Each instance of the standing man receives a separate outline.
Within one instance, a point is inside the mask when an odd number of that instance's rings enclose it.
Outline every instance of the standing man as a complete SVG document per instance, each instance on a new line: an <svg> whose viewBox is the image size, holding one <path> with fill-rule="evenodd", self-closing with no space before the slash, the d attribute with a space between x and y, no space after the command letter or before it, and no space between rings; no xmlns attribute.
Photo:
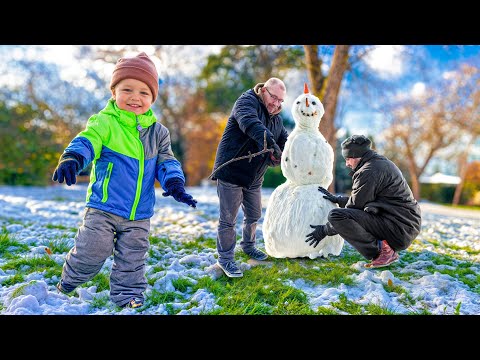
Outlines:
<svg viewBox="0 0 480 360"><path fill-rule="evenodd" d="M421 228L421 210L399 168L390 160L370 149L371 140L362 135L353 135L342 142L342 154L346 161L346 166L352 169L350 175L354 178L350 197L333 195L320 186L318 190L325 194L323 197L335 203L339 204L340 208L332 209L329 214L328 221L325 225L311 225L315 230L307 236L307 242L316 247L324 237L339 234L367 259L373 260L365 265L366 268L374 268L385 267L398 260L399 256L397 252L408 248L419 233Z"/></svg>
<svg viewBox="0 0 480 360"><path fill-rule="evenodd" d="M281 159L281 155L288 135L280 115L286 92L285 84L279 78L270 78L264 83L260 83L243 93L236 101L217 149L212 180L217 180L217 192L219 199L219 222L217 234L217 240L218 264L228 277L242 277L243 273L234 260L234 251L236 244L236 223L238 211L241 205L244 214L241 247L244 252L253 259L261 261L267 259L268 255L256 247L256 227L262 213L261 192L265 172L269 166L279 166ZM267 148L274 151L250 158L234 161L216 171L221 166L232 159L260 152L264 147L264 134L266 134Z"/></svg>

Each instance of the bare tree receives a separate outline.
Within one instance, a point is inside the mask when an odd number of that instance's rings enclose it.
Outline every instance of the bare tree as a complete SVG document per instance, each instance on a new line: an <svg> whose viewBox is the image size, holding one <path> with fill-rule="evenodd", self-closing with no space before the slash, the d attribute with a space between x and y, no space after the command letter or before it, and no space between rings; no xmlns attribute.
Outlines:
<svg viewBox="0 0 480 360"><path fill-rule="evenodd" d="M472 147L480 136L480 70L476 67L468 65L463 65L458 73L454 74L454 82L452 86L452 101L455 105L455 110L458 114L458 118L455 118L457 124L463 133L462 149L458 157L458 173L460 180L456 187L452 202L453 206L459 204L467 172L468 164L468 157L471 152Z"/></svg>
<svg viewBox="0 0 480 360"><path fill-rule="evenodd" d="M478 129L478 102L473 101L473 90L478 88L478 79L476 88L461 80L465 75L458 75L456 79L448 79L433 87L420 96L407 98L395 104L385 116L390 122L390 126L384 131L385 146L390 158L407 169L411 179L413 195L420 200L420 185L419 178L433 158L438 155L440 151L455 145L458 140L468 138L467 130L472 134ZM472 140L463 141L465 155L467 152ZM465 162L460 155L459 163Z"/></svg>

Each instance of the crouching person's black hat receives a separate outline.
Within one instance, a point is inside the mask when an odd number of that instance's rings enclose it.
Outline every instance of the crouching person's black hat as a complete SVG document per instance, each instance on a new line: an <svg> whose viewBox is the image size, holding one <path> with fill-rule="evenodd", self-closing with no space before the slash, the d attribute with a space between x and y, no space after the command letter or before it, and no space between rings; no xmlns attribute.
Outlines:
<svg viewBox="0 0 480 360"><path fill-rule="evenodd" d="M360 158L367 152L371 149L371 140L363 135L352 135L341 143L342 150L342 154L344 158Z"/></svg>

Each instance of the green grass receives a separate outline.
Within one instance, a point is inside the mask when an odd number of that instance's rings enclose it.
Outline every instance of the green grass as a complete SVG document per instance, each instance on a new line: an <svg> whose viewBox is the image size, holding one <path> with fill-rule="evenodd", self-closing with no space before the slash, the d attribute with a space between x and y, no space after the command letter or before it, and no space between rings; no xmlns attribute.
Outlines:
<svg viewBox="0 0 480 360"><path fill-rule="evenodd" d="M440 205L450 207L456 209L463 209L476 211L480 211L480 206L468 205L453 205L450 203L440 203Z"/></svg>
<svg viewBox="0 0 480 360"><path fill-rule="evenodd" d="M26 283L19 286L10 294L11 299L12 299L24 294L24 290L27 286L36 282L37 281L31 281L28 283Z"/></svg>
<svg viewBox="0 0 480 360"><path fill-rule="evenodd" d="M178 294L175 292L161 292L155 289L151 289L153 290L146 294L144 306L151 307L155 307L159 305L164 304L168 314L171 315L178 313L182 309L175 310L172 304L174 302L178 302L179 299L183 299L183 296Z"/></svg>
<svg viewBox="0 0 480 360"><path fill-rule="evenodd" d="M48 229L51 229L64 230L71 233L76 233L78 230L78 228L74 227L67 227L62 225L48 224L44 226ZM65 236L67 236L66 234Z"/></svg>
<svg viewBox="0 0 480 360"><path fill-rule="evenodd" d="M42 245L48 248L52 253L61 254L66 253L70 250L71 246L70 242L68 241L66 236L59 237L61 238L42 242L41 245Z"/></svg>
<svg viewBox="0 0 480 360"><path fill-rule="evenodd" d="M480 250L473 249L472 247L465 246L461 246L443 241L441 241L434 239L428 239L426 240L429 244L430 243L436 247L440 247L448 250L448 249L456 251L464 251L469 255L473 256L479 254L480 254Z"/></svg>
<svg viewBox="0 0 480 360"><path fill-rule="evenodd" d="M265 265L253 266L244 272L244 277L232 279L222 275L217 280L207 276L197 278L193 275L172 280L174 291L162 291L152 288L159 277L154 274L166 270L174 260L190 254L215 253L216 239L201 236L190 241L180 241L151 236L147 262L151 267L146 277L150 287L145 295L145 305L137 310L140 314L143 310L162 305L168 314L174 315L185 309L197 308L200 304L190 298L201 288L214 295L217 308L205 310L200 313L207 315L335 315L343 314L362 315L391 315L397 313L391 304L361 303L357 300L349 299L346 292L332 298L331 303L314 308L306 292L298 287L303 283L307 287L333 288L337 289L341 286L356 286L355 277L360 272L351 265L365 260L358 252L348 245L344 247L340 256L312 259L307 258L283 259L270 258ZM419 257L432 263L421 269L432 274L436 272L447 274L468 287L472 291L480 295L480 274L477 263L464 260L459 252L463 250L470 255L478 255L479 250L450 244L434 239L425 239L416 245L423 246L428 243L439 249L443 254L425 251L402 251L400 260L387 269L393 273L396 279L407 283L423 275L404 268L409 264L417 262ZM63 264L58 264L48 255L28 257L22 255L29 252L30 247L19 242L4 230L0 235L0 258L3 262L0 267L4 271L17 271L1 281L1 286L8 287L24 282L28 274L42 272L45 278L60 277ZM414 298L403 284L383 284L385 291L397 294L397 300L414 315L430 314L429 307L421 297ZM75 229L54 225L47 225L47 229L59 229L64 234L38 244L47 247L55 254L65 254L70 250L72 233ZM110 289L110 270L104 269L91 280L80 287L96 286L98 292ZM103 295L87 301L92 309L109 309L116 312L123 311L111 302L108 295ZM249 257L241 251L235 254L236 260L247 262ZM19 296L27 284L21 284L12 295ZM460 314L462 305L460 301L451 313ZM188 269L198 267L198 263L181 264ZM175 258L164 258L165 254L171 252L175 253ZM442 264L453 268L438 269Z"/></svg>
<svg viewBox="0 0 480 360"><path fill-rule="evenodd" d="M25 281L25 277L24 274L18 273L17 271L17 273L1 281L0 284L7 287L14 285L18 283L21 283Z"/></svg>
<svg viewBox="0 0 480 360"><path fill-rule="evenodd" d="M10 286L16 283L24 281L24 276L36 272L47 272L50 278L53 274L60 277L62 266L58 264L46 254L42 256L35 256L30 258L24 257L18 257L12 258L5 263L0 267L3 270L17 270L17 273L12 277L2 283L3 286Z"/></svg>
<svg viewBox="0 0 480 360"><path fill-rule="evenodd" d="M343 292L339 297L338 301L332 302L332 305L340 311L352 315L392 315L396 314L394 311L390 310L385 306L383 307L379 305L370 303L365 305L357 303L348 299L346 295Z"/></svg>
<svg viewBox="0 0 480 360"><path fill-rule="evenodd" d="M194 290L204 288L214 294L217 299L216 303L223 309L215 310L210 314L248 315L279 314L277 315L295 314L299 315L314 314L314 311L310 307L306 294L302 291L285 284L284 281L288 276L279 272L279 266L266 267L262 266L258 266L250 269L242 278L234 279L223 277L213 281L210 277L204 277L199 279L198 283L194 286Z"/></svg>
<svg viewBox="0 0 480 360"><path fill-rule="evenodd" d="M15 254L20 252L24 252L29 250L29 246L25 244L21 243L16 240L14 236L6 232L2 232L0 235L0 257L6 258L10 257Z"/></svg>
<svg viewBox="0 0 480 360"><path fill-rule="evenodd" d="M101 309L110 308L114 310L115 306L111 306L112 303L110 302L109 295L104 295L102 296L98 296L89 301L88 302L91 308L94 309Z"/></svg>
<svg viewBox="0 0 480 360"><path fill-rule="evenodd" d="M198 238L193 241L186 242L182 242L180 246L181 248L192 251L201 251L205 249L215 249L216 247L216 240L211 238L206 238L202 236Z"/></svg>
<svg viewBox="0 0 480 360"><path fill-rule="evenodd" d="M188 290L186 289L192 288L194 284L193 283L190 279L183 278L179 278L175 280L172 280L172 284L175 288L177 290L181 292L185 292Z"/></svg>
<svg viewBox="0 0 480 360"><path fill-rule="evenodd" d="M97 290L95 291L99 292L110 289L110 272L106 273L102 272L100 272L94 276L94 278L87 282L81 285L81 287L84 287L97 286Z"/></svg>
<svg viewBox="0 0 480 360"><path fill-rule="evenodd" d="M436 272L449 275L466 285L473 291L480 294L480 275L477 270L478 264L469 261L459 260L455 254L450 255L444 254L430 253L427 259L434 264L423 267L424 269L432 274ZM407 251L402 253L401 258L401 262L408 263L415 263L422 254L418 252ZM405 281L409 281L418 277L421 275L407 272L401 272L391 271L398 278ZM454 269L439 268L438 265L445 265L453 268Z"/></svg>

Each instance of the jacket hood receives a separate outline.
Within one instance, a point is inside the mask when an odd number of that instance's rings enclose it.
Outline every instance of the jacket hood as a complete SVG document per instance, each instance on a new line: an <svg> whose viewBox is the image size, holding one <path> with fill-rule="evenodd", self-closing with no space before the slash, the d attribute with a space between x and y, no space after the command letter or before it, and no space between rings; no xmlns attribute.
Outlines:
<svg viewBox="0 0 480 360"><path fill-rule="evenodd" d="M157 121L157 120L151 108L145 113L140 115L136 115L132 112L120 109L116 103L116 101L110 98L107 104L104 109L99 112L103 114L116 117L118 121L126 126L131 127L137 127L137 121L143 128L147 128Z"/></svg>

